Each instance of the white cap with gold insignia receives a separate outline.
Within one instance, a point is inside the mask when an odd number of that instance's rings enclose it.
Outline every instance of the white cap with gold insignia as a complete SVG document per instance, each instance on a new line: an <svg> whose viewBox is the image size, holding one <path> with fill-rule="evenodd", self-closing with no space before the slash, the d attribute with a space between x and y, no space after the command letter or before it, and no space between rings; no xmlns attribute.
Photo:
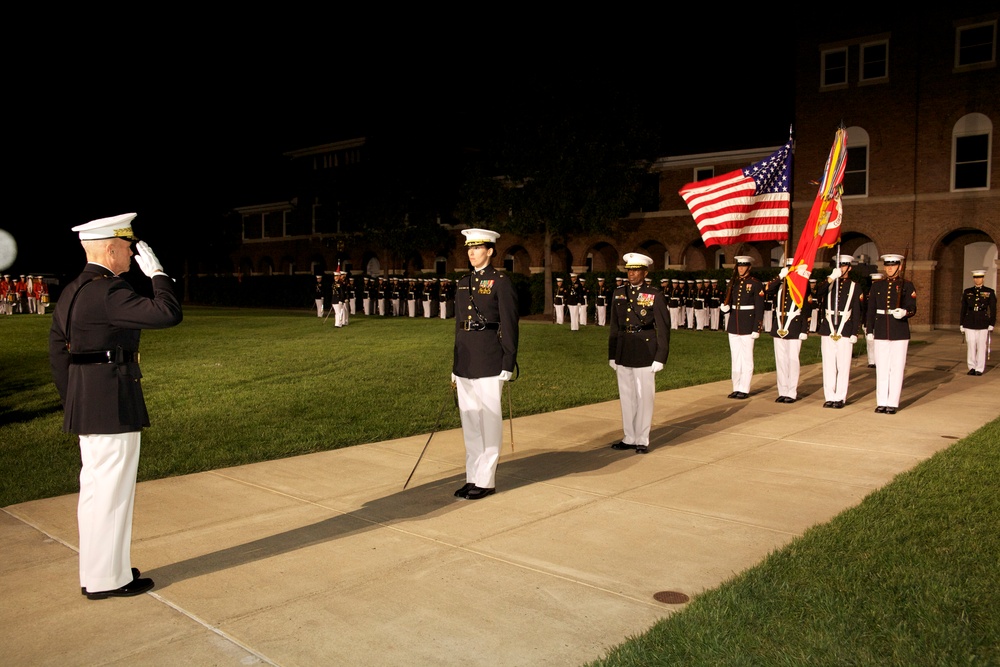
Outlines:
<svg viewBox="0 0 1000 667"><path fill-rule="evenodd" d="M127 213L120 215L97 219L72 228L73 232L78 232L80 241L120 238L131 242L138 240L131 227L131 221L138 215L134 213Z"/></svg>
<svg viewBox="0 0 1000 667"><path fill-rule="evenodd" d="M647 269L651 266L653 262L652 258L639 253L628 253L623 256L626 269Z"/></svg>
<svg viewBox="0 0 1000 667"><path fill-rule="evenodd" d="M473 228L471 229L462 230L463 235L466 237L465 246L473 246L482 245L488 243L493 243L495 244L500 235L496 232L484 229Z"/></svg>
<svg viewBox="0 0 1000 667"><path fill-rule="evenodd" d="M853 255L847 255L843 254L838 256L837 255L837 260L840 266L847 265L852 265L854 260Z"/></svg>
<svg viewBox="0 0 1000 667"><path fill-rule="evenodd" d="M904 259L903 255L897 254L885 254L881 256L882 263L887 266L892 265L897 265L901 263Z"/></svg>
<svg viewBox="0 0 1000 667"><path fill-rule="evenodd" d="M986 273L985 269L977 269L979 270L974 270L971 272L973 277L976 278L981 278L985 277L985 273Z"/></svg>
<svg viewBox="0 0 1000 667"><path fill-rule="evenodd" d="M741 255L739 256L735 256L734 260L737 265L741 265L750 266L753 262L753 258L750 256Z"/></svg>

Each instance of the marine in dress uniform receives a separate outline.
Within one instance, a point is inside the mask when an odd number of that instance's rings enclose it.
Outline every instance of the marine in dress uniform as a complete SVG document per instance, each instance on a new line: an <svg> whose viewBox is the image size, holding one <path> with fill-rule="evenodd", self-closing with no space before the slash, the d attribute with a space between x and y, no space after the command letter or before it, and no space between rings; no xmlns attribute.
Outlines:
<svg viewBox="0 0 1000 667"><path fill-rule="evenodd" d="M853 259L852 255L839 255L837 265L826 280L820 284L815 295L815 306L819 319L818 332L821 338L824 398L823 407L839 409L845 407L854 347L863 321L863 291L860 285L849 278Z"/></svg>
<svg viewBox="0 0 1000 667"><path fill-rule="evenodd" d="M41 275L35 276L34 286L36 298L36 313L41 314L45 313L49 300L49 292L47 284Z"/></svg>
<svg viewBox="0 0 1000 667"><path fill-rule="evenodd" d="M458 281L455 300L457 312L452 381L456 386L466 452L466 483L454 493L457 497L473 500L483 498L495 492L495 476L502 438L501 394L504 383L512 380L515 368L518 342L518 312L516 292L509 278L490 264L499 234L485 229L463 229L472 271Z"/></svg>
<svg viewBox="0 0 1000 667"><path fill-rule="evenodd" d="M141 330L166 328L179 324L183 314L171 281L148 246L141 241L136 245L135 262L152 281L153 298L141 297L121 275L129 269L133 254L131 243L136 240L131 227L132 213L97 220L75 227L88 258L82 274L67 285L54 311L49 340L50 366L64 410L64 431L78 434L82 460L78 506L80 585L90 600L138 595L154 587L151 579L139 577L139 572L131 567L130 548L136 474L139 460L141 429L150 424L142 389L138 350Z"/></svg>
<svg viewBox="0 0 1000 667"><path fill-rule="evenodd" d="M14 284L16 296L15 305L18 313L24 313L27 306L27 284L24 275L20 275L18 280Z"/></svg>
<svg viewBox="0 0 1000 667"><path fill-rule="evenodd" d="M695 284L695 296L694 300L695 316L695 327L697 331L702 331L707 327L708 321L708 316L706 290L705 284L703 279L696 279Z"/></svg>
<svg viewBox="0 0 1000 667"><path fill-rule="evenodd" d="M589 295L584 277L579 277L580 295L581 302L578 307L579 309L579 322L580 326L586 326L588 319L588 315Z"/></svg>
<svg viewBox="0 0 1000 667"><path fill-rule="evenodd" d="M685 312L686 328L693 331L696 327L695 301L697 296L696 292L695 281L692 279L686 281L685 304Z"/></svg>
<svg viewBox="0 0 1000 667"><path fill-rule="evenodd" d="M778 278L768 282L765 291L765 299L769 296L775 306L768 332L772 336L776 366L776 376L778 395L776 403L794 403L797 399L797 388L800 372L800 354L802 342L808 338L808 319L812 308L811 297L807 294L801 309L795 302L787 287L786 277L793 260L788 259Z"/></svg>
<svg viewBox="0 0 1000 667"><path fill-rule="evenodd" d="M580 306L583 301L583 288L578 279L578 274L574 273L570 273L570 282L566 289L565 303L569 314L571 331L578 331L580 324Z"/></svg>
<svg viewBox="0 0 1000 667"><path fill-rule="evenodd" d="M917 306L915 286L900 275L903 256L898 254L886 254L882 258L886 279L873 283L869 299L866 319L867 343L874 346L876 369L876 387L877 405L875 412L894 415L899 407L899 401L904 377L910 332L908 320L916 314Z"/></svg>
<svg viewBox="0 0 1000 667"><path fill-rule="evenodd" d="M314 299L318 317L322 318L325 310L324 301L323 275L316 275L315 290Z"/></svg>
<svg viewBox="0 0 1000 667"><path fill-rule="evenodd" d="M877 272L869 274L869 285L867 290L865 290L861 305L862 316L860 321L862 333L865 331L865 324L867 320L868 299L866 295L870 294L871 286L875 281L884 279L884 274ZM874 345L869 345L865 337L866 354L868 363L868 368L875 369Z"/></svg>
<svg viewBox="0 0 1000 667"><path fill-rule="evenodd" d="M730 313L726 324L731 354L731 368L733 392L727 396L734 399L745 399L749 397L749 391L754 369L754 344L761 331L764 306L764 286L761 281L751 275L752 256L735 256L737 274L731 285L731 289L720 309L723 313Z"/></svg>
<svg viewBox="0 0 1000 667"><path fill-rule="evenodd" d="M680 317L681 297L681 290L678 279L671 279L670 284L670 290L668 294L668 308L672 329L677 329L679 324Z"/></svg>
<svg viewBox="0 0 1000 667"><path fill-rule="evenodd" d="M337 329L343 327L343 316L346 305L344 301L343 276L340 271L335 271L333 283L331 287L331 307L334 313L334 324Z"/></svg>
<svg viewBox="0 0 1000 667"><path fill-rule="evenodd" d="M605 286L605 277L597 277L598 284L595 294L595 315L597 326L607 326L607 312L608 304L612 291L609 286Z"/></svg>
<svg viewBox="0 0 1000 667"><path fill-rule="evenodd" d="M709 315L709 328L713 331L719 331L720 315L719 307L721 304L721 300L719 288L714 280L707 280L707 287L706 305Z"/></svg>
<svg viewBox="0 0 1000 667"><path fill-rule="evenodd" d="M11 315L13 314L13 302L16 297L16 292L13 284L10 280L9 274L5 274L0 281L0 313Z"/></svg>
<svg viewBox="0 0 1000 667"><path fill-rule="evenodd" d="M997 296L992 288L984 286L985 270L976 270L972 272L974 285L963 290L960 318L960 331L964 333L967 347L967 355L968 375L981 376L985 369L989 337L996 323Z"/></svg>
<svg viewBox="0 0 1000 667"><path fill-rule="evenodd" d="M565 303L567 291L564 285L564 279L560 277L556 279L556 284L553 296L553 303L555 322L558 326L564 324L565 320Z"/></svg>
<svg viewBox="0 0 1000 667"><path fill-rule="evenodd" d="M623 439L611 446L618 450L634 449L639 453L648 453L649 437L655 397L655 374L663 369L668 357L671 323L665 295L660 289L645 284L646 273L653 262L652 258L639 253L629 253L623 256L630 284L615 289L612 298L608 351L609 366L616 372L623 422Z"/></svg>

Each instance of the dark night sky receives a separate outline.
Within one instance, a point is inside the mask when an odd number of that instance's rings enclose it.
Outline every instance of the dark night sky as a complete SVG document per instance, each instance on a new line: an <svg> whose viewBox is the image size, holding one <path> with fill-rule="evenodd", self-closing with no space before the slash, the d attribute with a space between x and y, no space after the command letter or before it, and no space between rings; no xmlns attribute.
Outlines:
<svg viewBox="0 0 1000 667"><path fill-rule="evenodd" d="M10 81L12 101L6 172L13 176L1 228L15 235L20 253L9 273L75 271L83 256L69 228L95 218L131 211L139 212L134 228L155 248L176 246L173 221L194 215L209 222L231 207L277 200L287 195L276 176L285 150L362 135L381 128L439 136L457 132L489 132L492 117L506 102L535 103L528 95L533 85L554 86L574 82L582 102L610 81L634 91L635 103L661 114L671 154L782 144L790 122L791 66L782 64L764 78L749 67L730 68L740 47L760 40L764 17L743 18L708 30L696 22L672 27L647 39L632 32L615 40L584 36L539 40L522 33L517 44L493 42L479 32L460 39L430 39L427 35L384 43L354 37L349 44L339 39L270 41L258 35L228 35L226 39L135 34L117 43L79 35L60 47L62 58L46 68L17 70Z"/></svg>

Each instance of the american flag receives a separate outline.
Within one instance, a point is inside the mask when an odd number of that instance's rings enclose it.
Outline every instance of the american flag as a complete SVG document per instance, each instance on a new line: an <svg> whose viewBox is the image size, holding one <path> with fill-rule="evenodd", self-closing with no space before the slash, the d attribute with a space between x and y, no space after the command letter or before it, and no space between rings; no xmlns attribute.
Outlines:
<svg viewBox="0 0 1000 667"><path fill-rule="evenodd" d="M788 236L788 225L791 190L792 138L786 144L766 158L747 167L709 179L687 184L679 192L690 210L706 246L732 244L768 240L785 240Z"/></svg>

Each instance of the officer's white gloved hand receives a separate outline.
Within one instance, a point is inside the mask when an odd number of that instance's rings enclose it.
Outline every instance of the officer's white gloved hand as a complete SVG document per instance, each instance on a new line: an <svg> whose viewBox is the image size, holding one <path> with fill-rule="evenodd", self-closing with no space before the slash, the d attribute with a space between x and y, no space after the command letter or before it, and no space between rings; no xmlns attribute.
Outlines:
<svg viewBox="0 0 1000 667"><path fill-rule="evenodd" d="M907 311L901 308L897 308L892 311L892 316L897 319L903 319L906 315Z"/></svg>
<svg viewBox="0 0 1000 667"><path fill-rule="evenodd" d="M808 336L808 334L803 332L799 334L799 339L805 341L803 340L807 340Z"/></svg>
<svg viewBox="0 0 1000 667"><path fill-rule="evenodd" d="M787 267L783 267L779 272L779 278L782 279L786 278L789 272L788 268Z"/></svg>
<svg viewBox="0 0 1000 667"><path fill-rule="evenodd" d="M655 374L656 373L660 371L664 368L664 364L662 362L654 361L652 364L652 370Z"/></svg>
<svg viewBox="0 0 1000 667"><path fill-rule="evenodd" d="M759 338L759 332L754 331L754 332L751 333L751 337L752 339L756 339Z"/></svg>
<svg viewBox="0 0 1000 667"><path fill-rule="evenodd" d="M994 326L990 325L989 327L988 325L988 331L992 331L994 330Z"/></svg>
<svg viewBox="0 0 1000 667"><path fill-rule="evenodd" d="M857 336L855 335L851 335L853 336L850 336L849 340L851 344L855 344L857 341Z"/></svg>
<svg viewBox="0 0 1000 667"><path fill-rule="evenodd" d="M453 372L451 375L451 382L453 385L457 384L457 377Z"/></svg>
<svg viewBox="0 0 1000 667"><path fill-rule="evenodd" d="M866 340L869 342L873 342L875 338L874 335L875 334L869 333L867 334L866 335Z"/></svg>
<svg viewBox="0 0 1000 667"><path fill-rule="evenodd" d="M148 245L143 241L139 241L136 245L137 251L135 255L136 262L144 274L151 278L156 275L166 275L161 264Z"/></svg>
<svg viewBox="0 0 1000 667"><path fill-rule="evenodd" d="M609 359L609 365L612 370L617 370L617 365L614 359Z"/></svg>
<svg viewBox="0 0 1000 667"><path fill-rule="evenodd" d="M731 308L729 304L722 304L718 307L722 313L726 313L729 312L730 308Z"/></svg>
<svg viewBox="0 0 1000 667"><path fill-rule="evenodd" d="M829 276L830 281L836 280L842 276L842 271L839 267L835 267L831 272Z"/></svg>
<svg viewBox="0 0 1000 667"><path fill-rule="evenodd" d="M964 326L960 326L960 333L964 333L965 331Z"/></svg>
<svg viewBox="0 0 1000 667"><path fill-rule="evenodd" d="M804 263L798 265L795 269L796 273L797 273L804 278L809 279L811 272Z"/></svg>
<svg viewBox="0 0 1000 667"><path fill-rule="evenodd" d="M505 371L500 371L499 378L503 381L510 381L513 377L511 371Z"/></svg>

